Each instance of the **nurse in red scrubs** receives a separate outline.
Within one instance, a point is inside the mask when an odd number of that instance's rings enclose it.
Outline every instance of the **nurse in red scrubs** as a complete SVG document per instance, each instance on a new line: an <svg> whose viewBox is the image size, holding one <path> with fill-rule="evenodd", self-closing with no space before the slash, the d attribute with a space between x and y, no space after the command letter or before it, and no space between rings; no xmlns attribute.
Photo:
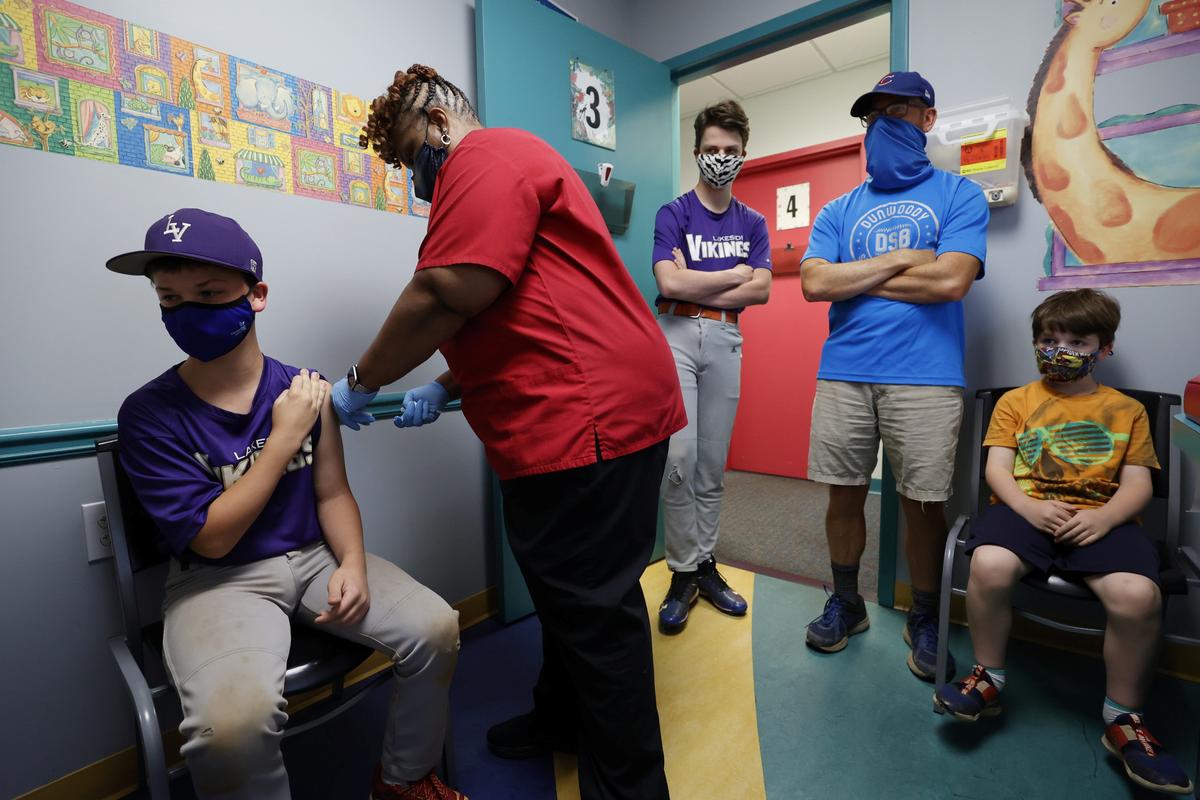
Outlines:
<svg viewBox="0 0 1200 800"><path fill-rule="evenodd" d="M362 142L390 164L412 169L415 195L432 202L427 234L420 248L415 276L401 294L372 344L332 393L342 422L353 428L371 419L364 409L379 388L401 378L440 349L450 369L435 382L412 391L400 427L431 422L455 396L499 477L509 539L542 623L544 654L532 712L492 727L488 739L494 753L512 758L578 748L581 797L585 800L668 798L654 688L649 622L639 580L654 546L659 490L670 436L686 423L673 357L648 307L622 263L596 206L574 169L547 143L520 129L483 129L463 93L428 67L417 65L396 75L386 94L375 100Z"/></svg>

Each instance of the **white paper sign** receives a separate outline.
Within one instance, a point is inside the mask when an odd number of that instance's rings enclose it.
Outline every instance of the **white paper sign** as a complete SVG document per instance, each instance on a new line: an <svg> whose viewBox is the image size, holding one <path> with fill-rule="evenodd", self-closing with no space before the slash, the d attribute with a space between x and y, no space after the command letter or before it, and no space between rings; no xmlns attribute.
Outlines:
<svg viewBox="0 0 1200 800"><path fill-rule="evenodd" d="M569 62L572 100L572 135L574 139L612 150L616 150L615 104L615 90L613 74L610 70L592 67L573 57Z"/></svg>
<svg viewBox="0 0 1200 800"><path fill-rule="evenodd" d="M810 183L803 183L795 185L777 188L777 207L776 230L787 230L807 227L810 223Z"/></svg>

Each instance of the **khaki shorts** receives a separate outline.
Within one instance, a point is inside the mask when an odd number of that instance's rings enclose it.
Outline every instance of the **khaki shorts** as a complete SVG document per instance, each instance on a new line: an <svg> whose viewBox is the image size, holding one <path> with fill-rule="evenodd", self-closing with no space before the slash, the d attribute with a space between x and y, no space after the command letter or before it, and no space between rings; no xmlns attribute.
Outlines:
<svg viewBox="0 0 1200 800"><path fill-rule="evenodd" d="M876 465L879 443L881 439L896 478L898 492L904 497L923 502L943 502L949 499L959 430L963 413L962 391L961 387L858 383L818 380L813 406L809 458L809 479L827 484L851 486L868 484Z"/></svg>

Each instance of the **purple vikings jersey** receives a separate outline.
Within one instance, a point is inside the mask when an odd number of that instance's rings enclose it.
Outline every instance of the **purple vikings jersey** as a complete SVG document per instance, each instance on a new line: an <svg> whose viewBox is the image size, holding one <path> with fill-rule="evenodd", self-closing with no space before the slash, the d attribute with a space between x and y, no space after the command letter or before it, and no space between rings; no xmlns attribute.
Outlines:
<svg viewBox="0 0 1200 800"><path fill-rule="evenodd" d="M136 494L157 527L162 548L185 560L224 565L244 564L298 549L323 536L317 517L313 475L313 456L320 434L320 418L288 465L265 507L230 553L219 559L206 559L189 550L189 544L205 524L210 504L249 470L271 434L273 404L299 370L265 356L262 374L249 413L237 414L208 404L195 395L173 367L128 396L118 413L119 456Z"/></svg>
<svg viewBox="0 0 1200 800"><path fill-rule="evenodd" d="M689 269L712 272L730 269L741 263L754 268L772 269L769 238L764 216L733 197L728 209L718 215L703 206L693 189L661 207L656 216L652 263L674 260L672 249L677 247L682 251ZM656 304L672 299L658 296ZM741 312L743 308L729 310Z"/></svg>

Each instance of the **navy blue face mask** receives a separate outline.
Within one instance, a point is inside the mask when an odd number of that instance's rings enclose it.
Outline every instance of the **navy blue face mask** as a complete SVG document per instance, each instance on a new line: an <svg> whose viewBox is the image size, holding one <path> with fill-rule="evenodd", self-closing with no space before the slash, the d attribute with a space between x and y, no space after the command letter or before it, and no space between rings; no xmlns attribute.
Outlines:
<svg viewBox="0 0 1200 800"><path fill-rule="evenodd" d="M878 189L889 190L904 188L920 182L932 174L933 168L925 152L926 136L918 127L902 119L880 116L869 126L865 140L867 155L867 170L871 178L871 186Z"/></svg>
<svg viewBox="0 0 1200 800"><path fill-rule="evenodd" d="M434 148L425 141L414 160L412 168L413 180L413 192L417 198L427 202L432 200L435 181L438 173L448 155L447 147ZM429 132L427 123L426 138ZM447 140L443 134L443 141Z"/></svg>
<svg viewBox="0 0 1200 800"><path fill-rule="evenodd" d="M179 347L190 356L206 363L227 354L244 340L253 324L255 314L247 296L227 303L212 304L189 301L170 307L161 307L162 318L167 331Z"/></svg>

